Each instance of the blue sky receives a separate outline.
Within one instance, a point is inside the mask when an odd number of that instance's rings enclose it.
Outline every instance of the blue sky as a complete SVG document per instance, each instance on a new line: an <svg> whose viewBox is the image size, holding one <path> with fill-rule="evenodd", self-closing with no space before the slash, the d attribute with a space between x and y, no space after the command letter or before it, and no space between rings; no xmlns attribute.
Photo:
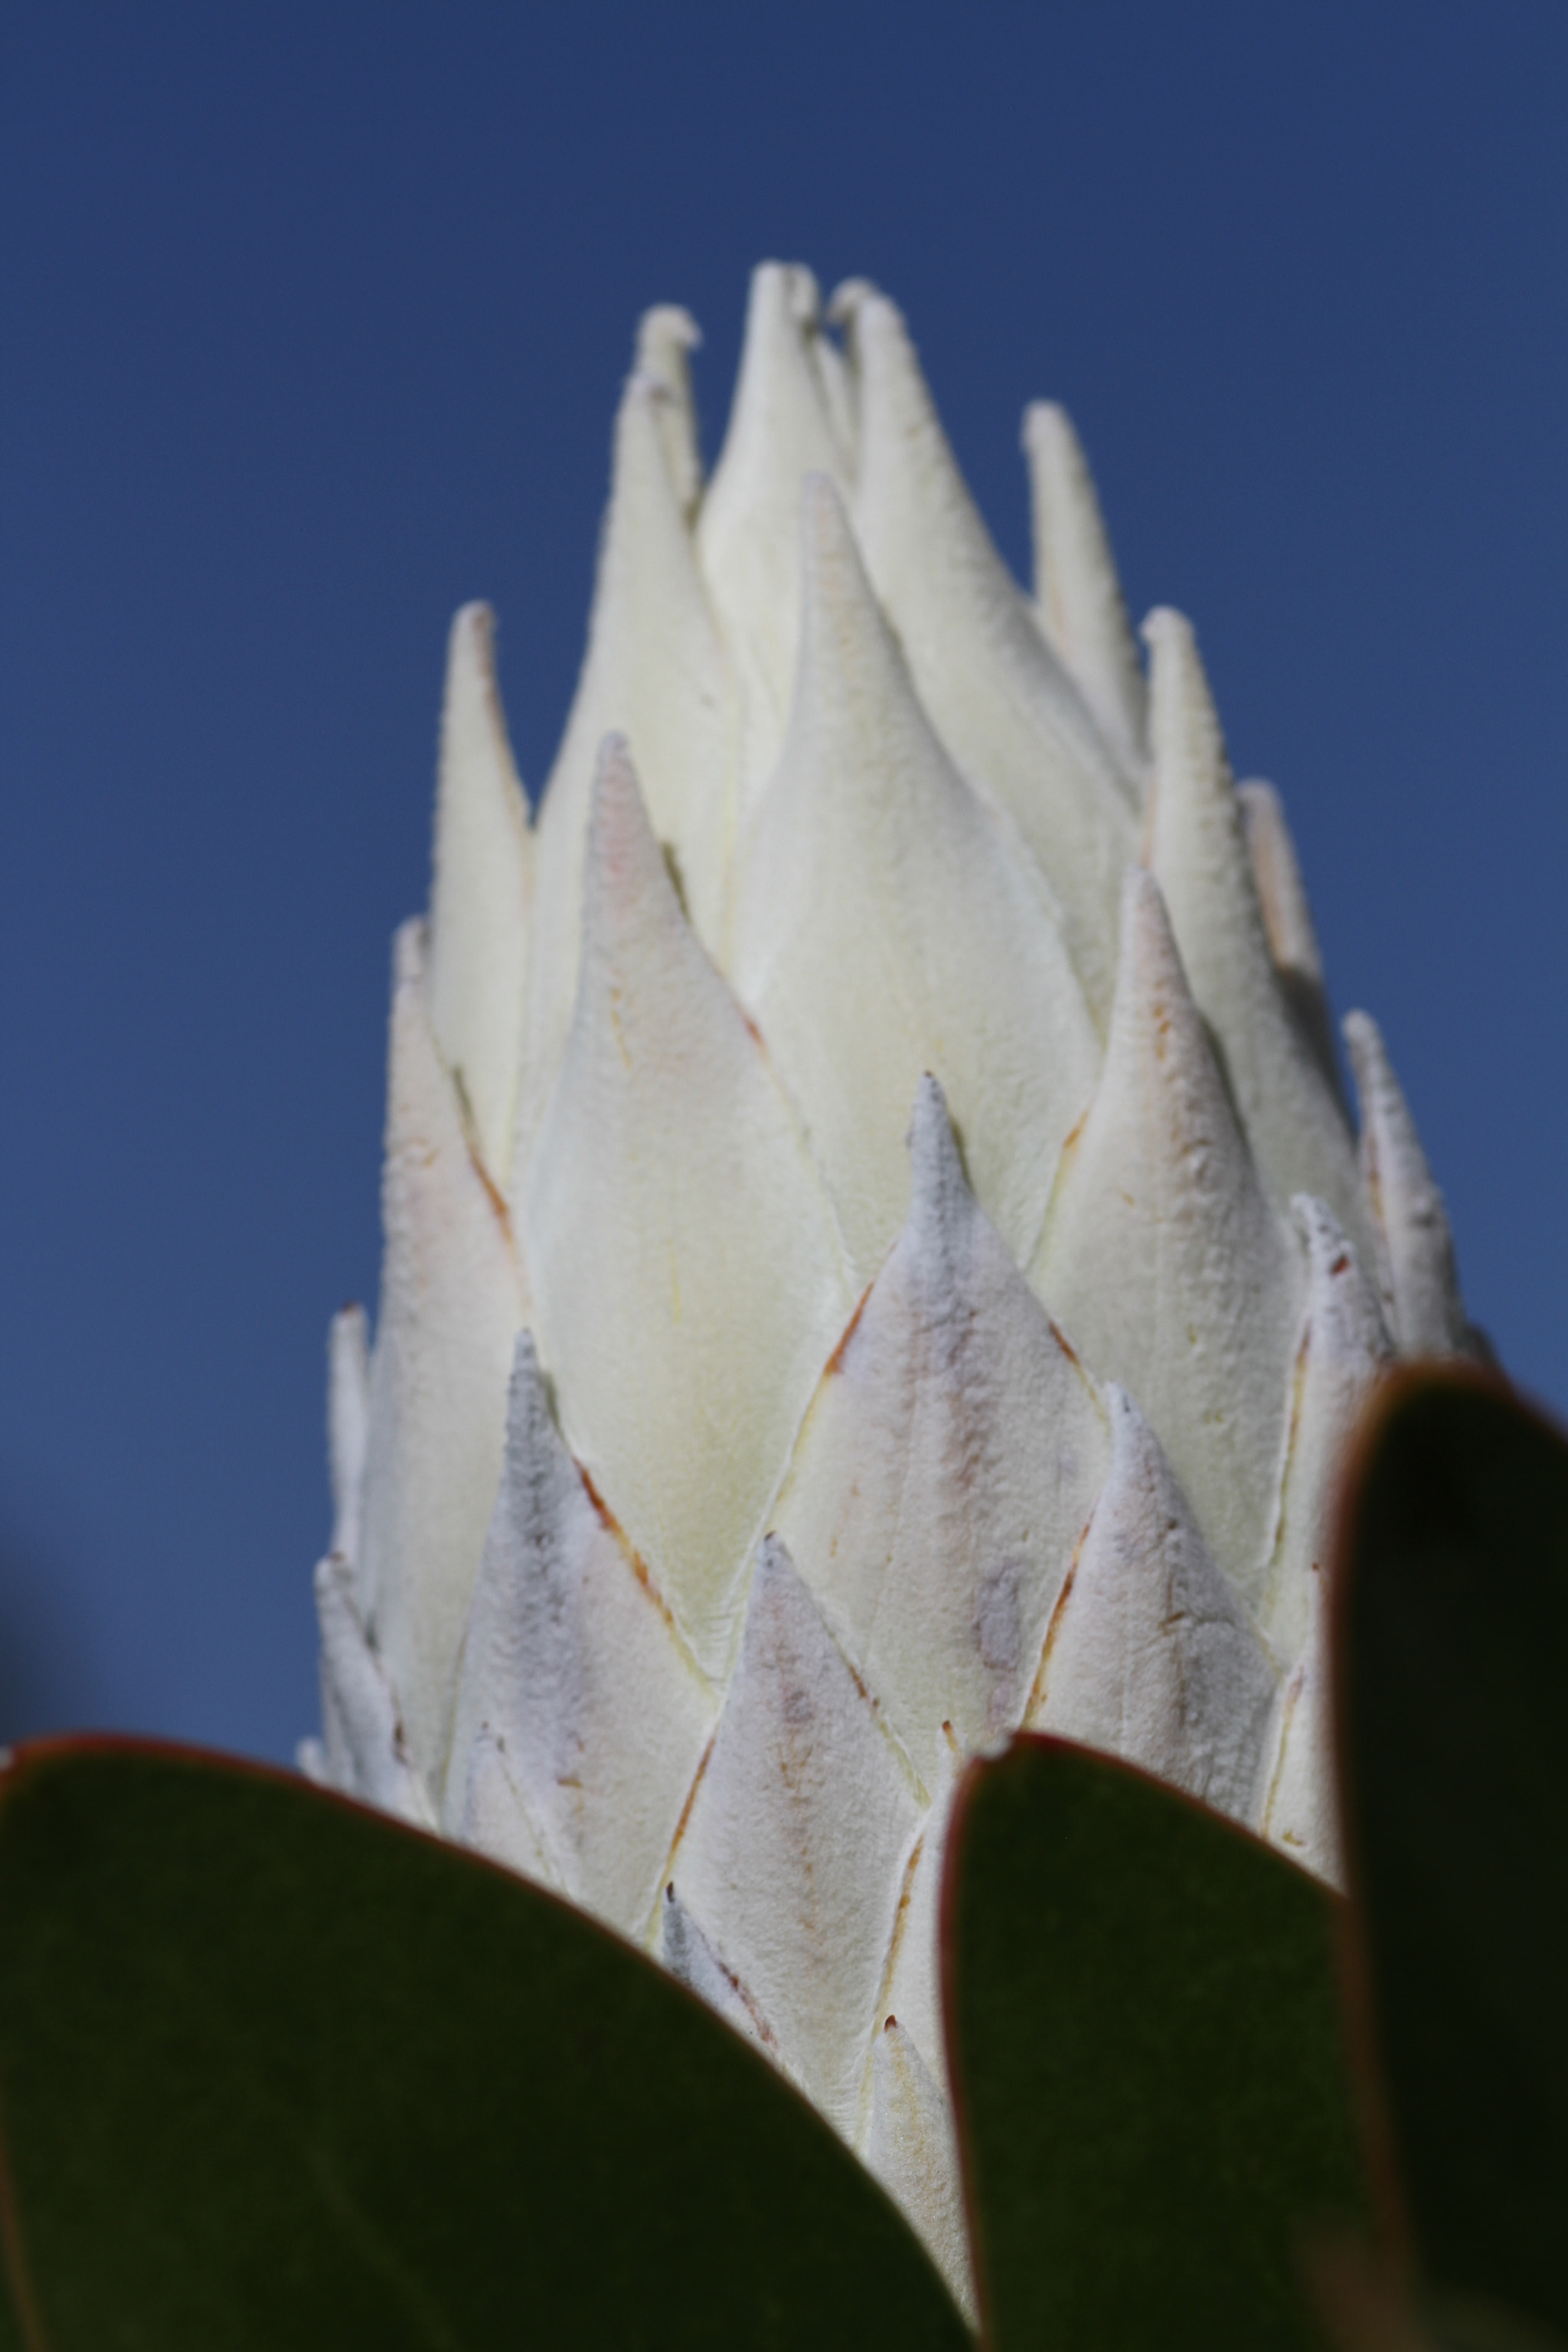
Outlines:
<svg viewBox="0 0 1568 2352"><path fill-rule="evenodd" d="M905 306L957 449L1007 557L1026 562L1018 417L1029 396L1065 398L1091 452L1133 610L1172 601L1195 620L1239 772L1269 774L1287 796L1339 1005L1379 1016L1451 1206L1469 1304L1524 1384L1568 1407L1566 807L1568 16L1557 0L1367 5L297 5L105 8L10 0L1 23L0 751L7 852L0 867L0 1735L76 1723L157 1730L282 1758L315 1715L310 1570L327 1530L321 1381L326 1318L348 1296L374 1299L388 938L424 897L444 629L458 602L485 595L500 609L503 690L524 777L539 785L564 714L581 645L615 400L640 309L675 299L702 322L700 392L710 454L722 426L750 263L772 256L876 278Z"/></svg>

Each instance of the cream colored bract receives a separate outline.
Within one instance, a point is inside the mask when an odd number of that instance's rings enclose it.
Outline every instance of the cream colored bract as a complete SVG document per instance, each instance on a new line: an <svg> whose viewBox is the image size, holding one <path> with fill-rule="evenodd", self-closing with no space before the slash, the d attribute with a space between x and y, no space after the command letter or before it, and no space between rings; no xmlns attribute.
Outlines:
<svg viewBox="0 0 1568 2352"><path fill-rule="evenodd" d="M482 606L452 626L429 913L397 940L384 1185L385 1265L374 1351L357 1309L331 1335L334 1539L319 1572L324 1737L304 1753L318 1777L514 1864L651 1948L773 2055L898 2194L965 2297L935 1979L934 1906L948 1799L964 1756L1026 1725L1127 1756L1335 1875L1321 1648L1325 1517L1346 1428L1385 1358L1468 1344L1442 1206L1373 1023L1347 1024L1363 1111L1359 1154L1341 1097L1315 942L1279 796L1233 781L1191 627L1168 610L1146 623L1146 684L1082 452L1061 409L1029 409L1037 590L1015 587L961 480L897 309L859 282L822 312L809 272L770 264L756 272L734 412L711 481L700 475L682 311L649 313L621 405L587 656L557 761L532 824L508 750Z"/></svg>

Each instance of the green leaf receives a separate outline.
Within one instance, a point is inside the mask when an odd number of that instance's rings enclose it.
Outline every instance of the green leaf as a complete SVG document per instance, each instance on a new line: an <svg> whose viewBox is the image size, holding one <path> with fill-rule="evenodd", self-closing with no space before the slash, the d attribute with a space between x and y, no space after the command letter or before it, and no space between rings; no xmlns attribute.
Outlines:
<svg viewBox="0 0 1568 2352"><path fill-rule="evenodd" d="M1497 2301L1568 2335L1568 1445L1494 1381L1456 1370L1415 1373L1392 1388L1363 1446L1346 1517L1340 1592L1342 1748L1351 1865L1365 1942L1361 1982L1371 2038L1381 2058L1409 2225L1427 2273L1446 2287Z"/></svg>
<svg viewBox="0 0 1568 2352"><path fill-rule="evenodd" d="M0 2261L0 2352L26 2352L26 2340L22 2331L13 2301L7 2264Z"/></svg>
<svg viewBox="0 0 1568 2352"><path fill-rule="evenodd" d="M567 1906L470 1856L280 1776L184 1753L117 1744L26 1750L0 1784L0 2125L35 2352L489 2352L489 2347L838 2346L873 2341L962 2352L968 2336L937 2275L898 2213L826 2126L765 2063L654 1965Z"/></svg>
<svg viewBox="0 0 1568 2352"><path fill-rule="evenodd" d="M997 2352L1058 2347L1067 2352L1161 2352L1189 2344L1215 2352L1261 2352L1318 2341L1296 2263L1298 2232L1365 2209L1334 1975L1339 1898L1258 1841L1140 1773L1064 1742L1022 1738L966 1779L955 1814L944 1889L948 2027L984 2318Z"/></svg>

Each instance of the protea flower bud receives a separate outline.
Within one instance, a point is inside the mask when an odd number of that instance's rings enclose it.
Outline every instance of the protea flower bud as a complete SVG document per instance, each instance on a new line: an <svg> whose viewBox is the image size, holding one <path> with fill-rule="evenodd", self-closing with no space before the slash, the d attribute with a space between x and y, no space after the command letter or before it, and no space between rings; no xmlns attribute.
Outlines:
<svg viewBox="0 0 1568 2352"><path fill-rule="evenodd" d="M1347 1024L1363 1111L1360 1156L1341 1096L1316 942L1279 796L1234 783L1192 628L1173 611L1150 616L1146 684L1083 453L1061 409L1030 408L1037 593L1011 582L961 480L897 309L858 282L822 314L807 271L758 270L729 436L706 487L697 457L683 312L649 313L622 402L586 659L557 761L532 824L508 750L482 606L454 622L443 724L431 913L398 936L392 1018L382 1298L374 1353L356 1309L331 1334L332 1550L319 1570L324 1734L306 1760L337 1786L487 1850L647 1945L768 2049L893 2188L963 2291L937 2009L933 1913L946 1804L961 1760L1023 1726L1049 1727L1140 1762L1334 1875L1321 1648L1325 1510L1345 1429L1386 1357L1468 1344L1441 1204L1373 1024Z"/></svg>

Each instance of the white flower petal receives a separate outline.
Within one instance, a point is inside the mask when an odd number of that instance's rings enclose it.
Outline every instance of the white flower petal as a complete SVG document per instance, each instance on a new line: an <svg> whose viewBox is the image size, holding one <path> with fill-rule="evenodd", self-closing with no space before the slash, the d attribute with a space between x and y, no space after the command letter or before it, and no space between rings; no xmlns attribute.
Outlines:
<svg viewBox="0 0 1568 2352"><path fill-rule="evenodd" d="M922 1079L910 1131L911 1188L908 1223L822 1381L773 1517L796 1565L929 1788L949 1722L965 1746L993 1741L1016 1727L1027 1699L1046 1626L1106 1473L1109 1441L1100 1400L969 1191L939 1085Z"/></svg>
<svg viewBox="0 0 1568 2352"><path fill-rule="evenodd" d="M1136 869L1126 881L1120 970L1106 1065L1089 1116L1067 1149L1031 1281L1088 1365L1130 1390L1159 1437L1214 1554L1249 1601L1256 1594L1271 1549L1275 1500L1286 1433L1289 1374L1299 1323L1299 1255L1264 1192L1186 983L1156 883Z"/></svg>
<svg viewBox="0 0 1568 2352"><path fill-rule="evenodd" d="M956 466L898 310L884 298L866 289L853 305L851 332L860 389L860 451L853 519L879 597L903 646L920 697L948 749L973 784L1010 813L1056 894L1069 946L1097 1020L1104 1020L1113 986L1119 879L1135 845L1137 794L1002 563Z"/></svg>
<svg viewBox="0 0 1568 2352"><path fill-rule="evenodd" d="M1352 1012L1343 1025L1360 1101L1362 1175L1375 1240L1375 1259L1384 1313L1401 1353L1408 1358L1467 1352L1469 1334L1459 1292L1451 1234L1441 1193L1432 1177L1408 1105L1393 1071L1378 1025L1364 1013Z"/></svg>
<svg viewBox="0 0 1568 2352"><path fill-rule="evenodd" d="M655 405L666 457L679 506L689 521L694 517L703 487L689 354L701 341L700 331L689 312L677 305L658 305L647 311L639 321L636 343L635 372L658 385L666 396Z"/></svg>
<svg viewBox="0 0 1568 2352"><path fill-rule="evenodd" d="M459 1088L478 1149L491 1180L504 1192L510 1172L518 1076L524 1031L532 842L524 796L515 771L496 683L493 656L493 614L478 603L461 608L452 623L442 723L428 940L428 989L431 1020L442 1055Z"/></svg>
<svg viewBox="0 0 1568 2352"><path fill-rule="evenodd" d="M1296 852L1278 791L1265 780L1250 779L1237 787L1246 841L1272 961L1288 999L1314 1051L1342 1112L1344 1101L1320 950Z"/></svg>
<svg viewBox="0 0 1568 2352"><path fill-rule="evenodd" d="M827 2117L853 2145L859 2126L871 2036L904 1874L923 1807L910 1770L879 1720L874 1705L839 1653L782 1544L769 1537L758 1554L742 1647L720 1725L673 1862L672 1879L726 1968L754 2000L775 2032L784 2060Z"/></svg>
<svg viewBox="0 0 1568 2352"><path fill-rule="evenodd" d="M352 1304L332 1318L328 1340L328 1425L330 1477L334 1523L329 1550L357 1567L361 1551L360 1533L364 1471L370 1413L368 1326L363 1308Z"/></svg>
<svg viewBox="0 0 1568 2352"><path fill-rule="evenodd" d="M660 1909L660 1956L666 1968L719 2014L737 2032L759 2044L776 2063L782 2063L776 2038L746 1990L726 1967L671 1884L667 1887Z"/></svg>
<svg viewBox="0 0 1568 2352"><path fill-rule="evenodd" d="M871 2115L864 2153L865 2162L903 2210L930 2252L971 2326L976 2321L976 2307L952 2116L945 2095L895 2017L889 2016L873 2043Z"/></svg>
<svg viewBox="0 0 1568 2352"><path fill-rule="evenodd" d="M768 262L752 275L744 343L726 439L698 520L696 550L742 695L741 822L773 767L783 742L795 676L800 625L799 513L803 478L822 471L847 486L847 461L834 427L815 350L821 343L816 284L808 269Z"/></svg>
<svg viewBox="0 0 1568 2352"><path fill-rule="evenodd" d="M910 1101L922 1070L933 1070L948 1088L979 1195L1016 1256L1027 1257L1039 1232L1061 1143L1089 1101L1100 1052L1080 987L1033 863L961 777L929 725L870 590L836 492L819 475L806 483L802 520L805 611L795 699L783 757L765 794L738 880L733 979L806 1121L862 1279L870 1278L901 1222L908 1186L902 1141Z"/></svg>
<svg viewBox="0 0 1568 2352"><path fill-rule="evenodd" d="M434 1828L436 1816L423 1780L408 1759L396 1695L374 1651L356 1605L350 1562L334 1554L318 1563L314 1583L321 1643L320 1665L323 1730L322 1755L328 1783L418 1826Z"/></svg>
<svg viewBox="0 0 1568 2352"><path fill-rule="evenodd" d="M1114 1383L1106 1391L1114 1439L1110 1471L1072 1574L1049 1630L1027 1725L1115 1754L1237 1819L1249 1818L1279 1676L1249 1613L1205 1544L1163 1451L1132 1400Z"/></svg>
<svg viewBox="0 0 1568 2352"><path fill-rule="evenodd" d="M515 1333L529 1318L506 1210L472 1154L452 1085L438 1055L426 1008L422 925L411 922L398 933L391 1031L383 1215L385 1238L380 1307L372 1366L363 1526L362 1608L401 1702L411 1759L434 1785L444 1770L459 1643L500 1471L507 1385Z"/></svg>
<svg viewBox="0 0 1568 2352"><path fill-rule="evenodd" d="M1327 1574L1317 1569L1310 1578L1308 1637L1302 1654L1280 1691L1268 1743L1260 1833L1305 1867L1342 1890L1344 1872L1336 1790L1331 1709L1331 1670Z"/></svg>
<svg viewBox="0 0 1568 2352"><path fill-rule="evenodd" d="M1144 625L1152 656L1149 726L1152 773L1147 818L1148 863L1159 882L1192 995L1218 1044L1237 1108L1270 1196L1283 1213L1298 1191L1323 1198L1356 1242L1370 1241L1349 1127L1316 1054L1291 1010L1274 967L1242 821L1216 715L1190 625L1180 614L1160 609Z"/></svg>
<svg viewBox="0 0 1568 2352"><path fill-rule="evenodd" d="M1308 1259L1305 1324L1297 1357L1292 1422L1274 1556L1258 1603L1259 1620L1278 1655L1289 1663L1299 1658L1307 1641L1313 1577L1327 1567L1339 1474L1352 1429L1373 1381L1393 1354L1377 1300L1344 1234L1322 1202L1300 1195L1292 1206Z"/></svg>
<svg viewBox="0 0 1568 2352"><path fill-rule="evenodd" d="M826 333L819 333L813 338L809 351L820 380L824 403L848 478L852 480L858 467L859 431L858 382L842 346ZM827 313L837 323L837 312Z"/></svg>
<svg viewBox="0 0 1568 2352"><path fill-rule="evenodd" d="M541 1353L559 1386L563 1433L679 1621L704 1672L722 1674L731 1654L750 1558L818 1375L854 1304L832 1212L760 1042L688 925L648 824L625 745L607 744L595 795L580 989L569 1044L526 1193L525 1245L537 1286Z"/></svg>
<svg viewBox="0 0 1568 2352"><path fill-rule="evenodd" d="M566 1895L627 1935L641 1938L651 1926L672 1841L718 1710L718 1696L692 1663L640 1564L588 1489L554 1426L530 1335L520 1334L510 1389L504 1470L467 1626L452 1751L458 1769L483 1729L493 1736ZM447 1809L457 1815L467 1793L448 1777Z"/></svg>
<svg viewBox="0 0 1568 2352"><path fill-rule="evenodd" d="M452 1771L460 1775L460 1802L444 1822L449 1835L500 1864L556 1893L563 1892L553 1858L512 1774L501 1738L482 1723L464 1755L454 1755Z"/></svg>
<svg viewBox="0 0 1568 2352"><path fill-rule="evenodd" d="M913 2042L931 2076L941 2085L947 2085L947 2063L942 2004L940 1936L942 1887L952 1805L966 1759L950 1726L944 1726L930 1790L931 1801L905 1875L878 2021L879 2026L895 2013L902 2032Z"/></svg>
<svg viewBox="0 0 1568 2352"><path fill-rule="evenodd" d="M1143 675L1092 476L1078 435L1064 406L1037 400L1026 409L1022 436L1030 476L1037 610L1047 640L1076 682L1106 738L1115 747L1128 773L1137 776L1142 767L1146 691Z"/></svg>
<svg viewBox="0 0 1568 2352"><path fill-rule="evenodd" d="M621 732L632 744L655 833L674 850L689 916L711 947L719 942L732 836L731 697L725 661L698 570L692 539L666 449L671 394L658 378L637 371L626 383L616 419L611 497L602 539L586 655L563 740L540 806L536 830L536 881L526 1055L520 1090L514 1187L521 1180L564 1047L578 982L586 839L594 778L605 735Z"/></svg>

